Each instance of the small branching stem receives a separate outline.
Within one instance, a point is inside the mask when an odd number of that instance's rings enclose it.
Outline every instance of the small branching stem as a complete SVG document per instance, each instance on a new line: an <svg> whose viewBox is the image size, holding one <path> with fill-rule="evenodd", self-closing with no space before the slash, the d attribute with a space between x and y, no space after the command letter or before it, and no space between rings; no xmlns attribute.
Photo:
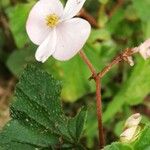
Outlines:
<svg viewBox="0 0 150 150"><path fill-rule="evenodd" d="M99 136L99 148L102 149L104 147L105 143L104 133L103 129L102 118L102 104L101 87L101 81L102 77L110 71L114 65L118 64L119 62L124 61L128 62L128 57L130 57L135 53L133 48L128 48L126 49L120 54L115 57L107 66L102 69L103 70L97 73L95 68L92 63L88 58L85 53L81 50L79 53L80 56L85 63L88 67L90 71L92 74L92 76L88 79L94 79L94 80L96 84L96 99L97 115L98 124Z"/></svg>
<svg viewBox="0 0 150 150"><path fill-rule="evenodd" d="M123 61L124 61L128 62L128 57L132 56L135 52L134 53L134 49L130 48L126 48L128 49L125 49L122 53L118 55L105 67L104 68L103 70L97 73L97 77L98 76L101 78L111 70L113 66ZM94 78L95 77L90 77L90 79Z"/></svg>
<svg viewBox="0 0 150 150"><path fill-rule="evenodd" d="M107 65L102 71L97 74L101 79L107 72L109 72L112 67L116 64L118 64L121 60L122 62L122 58L119 56L121 55L117 56L114 60L113 58L112 62ZM92 78L93 78L93 77L92 76Z"/></svg>
<svg viewBox="0 0 150 150"><path fill-rule="evenodd" d="M93 65L90 61L86 55L83 51L80 51L79 54L80 56L88 67L91 72L93 77L97 76L95 75L97 74L95 69Z"/></svg>
<svg viewBox="0 0 150 150"><path fill-rule="evenodd" d="M87 20L92 26L92 27L97 28L99 28L98 24L95 18L84 9L82 8L79 14L78 15L83 18Z"/></svg>
<svg viewBox="0 0 150 150"><path fill-rule="evenodd" d="M101 91L101 86L100 77L97 75L96 70L92 64L91 62L83 51L80 51L79 54L80 56L88 67L92 74L92 78L95 80L96 84L96 99L97 115L98 124L99 134L99 147L102 148L104 147L105 142L103 129L102 118L102 106Z"/></svg>
<svg viewBox="0 0 150 150"><path fill-rule="evenodd" d="M96 85L96 99L97 113L98 126L99 132L99 147L102 149L104 147L105 143L104 134L102 120L102 104L101 89L101 80L99 76L98 75L95 79Z"/></svg>

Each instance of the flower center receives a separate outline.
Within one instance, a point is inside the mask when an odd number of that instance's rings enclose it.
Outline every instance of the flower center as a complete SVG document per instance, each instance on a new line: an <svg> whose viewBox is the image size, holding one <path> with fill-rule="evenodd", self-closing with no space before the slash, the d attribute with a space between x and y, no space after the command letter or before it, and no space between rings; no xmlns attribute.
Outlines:
<svg viewBox="0 0 150 150"><path fill-rule="evenodd" d="M48 27L54 27L58 24L59 20L59 17L55 14L51 14L47 16L46 19L46 23Z"/></svg>

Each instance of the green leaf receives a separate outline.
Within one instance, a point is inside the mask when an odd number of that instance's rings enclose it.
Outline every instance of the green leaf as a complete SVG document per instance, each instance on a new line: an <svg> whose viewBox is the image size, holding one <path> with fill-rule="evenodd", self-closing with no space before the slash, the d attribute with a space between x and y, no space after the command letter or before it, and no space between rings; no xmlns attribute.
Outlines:
<svg viewBox="0 0 150 150"><path fill-rule="evenodd" d="M90 38L89 37L88 41L93 44L94 43L99 40L99 41L103 40L101 41L105 40L104 41L110 40L111 37L109 32L105 29L93 29L91 33Z"/></svg>
<svg viewBox="0 0 150 150"><path fill-rule="evenodd" d="M136 11L136 12L138 16L141 20L142 21L141 24L142 22L142 27L144 35L144 39L147 38L149 38L150 34L150 20L149 22L150 15L149 11L150 5L150 1L148 0L141 0L143 1L139 0L132 0L133 2L133 6Z"/></svg>
<svg viewBox="0 0 150 150"><path fill-rule="evenodd" d="M35 57L34 59L35 52L35 48L34 48L30 46L31 47L28 47L14 51L8 58L7 61L7 66L12 73L16 76L19 77L22 73L25 67L26 67L28 63L32 63L35 62Z"/></svg>
<svg viewBox="0 0 150 150"><path fill-rule="evenodd" d="M34 145L34 147L44 147L58 143L57 142L57 137L53 136L50 132L46 131L45 130L42 126L38 126L38 125L35 127L31 127L31 124L29 127L24 123L20 122L16 120L11 120L6 126L4 130L5 131L0 134L0 140L1 140L0 144L2 145L9 144L7 145L14 143L14 142L19 143L31 145Z"/></svg>
<svg viewBox="0 0 150 150"><path fill-rule="evenodd" d="M34 150L37 148L31 145L27 144L26 144L15 142L11 142L11 143L3 145L1 145L0 150L21 150L19 149L28 150Z"/></svg>
<svg viewBox="0 0 150 150"><path fill-rule="evenodd" d="M104 150L133 150L131 146L130 148L130 145L124 144L117 142L115 142L110 145L105 147Z"/></svg>
<svg viewBox="0 0 150 150"><path fill-rule="evenodd" d="M124 104L133 105L134 105L138 104L142 102L145 96L147 96L149 92L150 82L150 60L146 61L142 59L138 59L138 61L132 71L128 79L127 79L122 87L118 93L119 94L116 94L113 100L109 104L106 111L105 110L104 117L104 122L108 121L111 118L118 112L119 112Z"/></svg>
<svg viewBox="0 0 150 150"><path fill-rule="evenodd" d="M130 5L126 8L125 13L125 18L131 21L136 21L138 18L137 14L134 7L132 6L134 5Z"/></svg>
<svg viewBox="0 0 150 150"><path fill-rule="evenodd" d="M150 21L148 21L144 23L143 26L143 30L145 38L148 39L150 36Z"/></svg>
<svg viewBox="0 0 150 150"><path fill-rule="evenodd" d="M27 18L30 10L34 3L32 1L31 3L25 4L19 4L14 7L12 7L7 10L7 14L9 18L9 22L10 28L11 30L17 46L19 48L25 47L24 46L28 41L29 43L29 39L26 33L25 27Z"/></svg>
<svg viewBox="0 0 150 150"><path fill-rule="evenodd" d="M9 6L10 2L9 0L1 0L0 4L2 8L7 8Z"/></svg>
<svg viewBox="0 0 150 150"><path fill-rule="evenodd" d="M133 5L135 9L136 10L138 15L142 20L147 22L149 20L150 16L149 10L150 6L150 1L148 0L131 0L133 1Z"/></svg>
<svg viewBox="0 0 150 150"><path fill-rule="evenodd" d="M150 148L150 126L149 125L145 126L145 127L142 132L138 140L135 142L134 147L135 150L149 150Z"/></svg>
<svg viewBox="0 0 150 150"><path fill-rule="evenodd" d="M87 113L87 109L85 108L83 108L78 114L76 117L69 120L68 127L69 132L73 139L75 139L77 142L79 140L83 131L85 122L86 121L86 117L85 117Z"/></svg>
<svg viewBox="0 0 150 150"><path fill-rule="evenodd" d="M107 26L107 28L110 33L114 34L115 30L119 28L120 28L120 22L124 19L124 15L125 11L122 9L117 10L116 12L112 17L110 21L108 21Z"/></svg>
<svg viewBox="0 0 150 150"><path fill-rule="evenodd" d="M91 97L90 100L91 101L93 102L89 105L87 114L86 129L84 134L86 138L87 147L90 149L92 149L94 147L95 143L95 139L98 139L98 131L97 133L98 125L97 121L96 106L95 101L92 101Z"/></svg>
<svg viewBox="0 0 150 150"><path fill-rule="evenodd" d="M59 139L61 138L63 142L72 143L78 146L79 141L82 133L86 118L86 108L83 108L75 118L70 118L66 117L62 109L60 100L59 95L60 97L61 86L60 81L55 80L54 78L39 68L34 66L26 68L22 76L21 77L19 82L16 87L15 95L13 99L13 102L11 106L11 115L12 119L6 126L0 135L0 145L8 145L20 143L29 146L31 145L35 148L49 148L53 147L61 142ZM72 137L72 134L76 136Z"/></svg>
<svg viewBox="0 0 150 150"><path fill-rule="evenodd" d="M98 0L99 2L103 4L106 4L110 1L108 0Z"/></svg>

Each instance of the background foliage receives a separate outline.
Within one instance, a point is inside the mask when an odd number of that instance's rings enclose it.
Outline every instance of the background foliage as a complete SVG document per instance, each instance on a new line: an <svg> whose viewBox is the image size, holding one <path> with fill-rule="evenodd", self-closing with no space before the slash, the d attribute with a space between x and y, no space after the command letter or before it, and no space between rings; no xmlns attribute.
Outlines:
<svg viewBox="0 0 150 150"><path fill-rule="evenodd" d="M3 144L13 148L18 144L18 149L25 147L24 149L43 148L51 148L48 146L52 144L52 148L60 142L60 137L62 137L65 146L72 147L71 143L77 143L73 146L80 148L84 146L91 148L95 148L97 144L97 125L95 107L95 97L94 95L95 89L93 81L89 82L88 80L90 73L88 69L84 64L78 55L67 62L59 62L51 58L44 64L39 64L35 61L34 54L37 47L30 42L25 30L25 25L28 14L35 1L33 0L1 0L0 3L0 86L7 90L7 83L11 78L20 79L15 92L15 98L11 99L12 103L11 107L13 120L5 127L1 137L8 136L14 132L14 128L19 133L14 138L13 142L3 138ZM86 13L91 15L95 18L98 29L93 25L92 33L87 43L83 49L98 71L102 69L117 53L121 52L124 48L137 46L146 39L150 37L150 15L149 11L150 5L150 0L87 0L85 7ZM115 67L103 78L102 85L103 109L105 129L107 144L117 140L123 128L123 124L126 118L134 112L140 112L143 114L144 122L148 122L150 113L150 60L145 61L137 55L134 59L136 65L132 68L127 64L122 63ZM121 149L133 149L130 145L123 145L119 143L114 143L105 149L116 149L117 146ZM57 121L60 126L64 126L64 130L57 127L55 133L51 135L51 130L55 130L49 125L51 121ZM134 149L144 149L149 148L149 142L143 146L138 146L139 143L144 143L141 138L134 144ZM74 116L83 105L88 105L88 111L84 108L79 112L77 116L73 118L67 118L66 116ZM37 91L39 86L43 87L43 93L45 96L47 91L47 97L42 98ZM36 68L41 68L43 71L30 67L23 73L24 68L26 68L27 64L36 64ZM146 126L141 134L148 138L149 128ZM47 74L45 71L49 73L62 83L62 91L60 96L60 83ZM58 113L63 115L63 119L56 113L51 112L56 106ZM31 136L32 139L24 138L19 134L21 132L27 137ZM37 125L29 128L28 121ZM42 81L42 76L49 79L49 84L43 79ZM49 86L53 87L58 86L53 92ZM60 98L63 102L63 113L60 102ZM87 120L84 126L84 120L80 125L80 119ZM46 135L42 136L40 131L45 131ZM30 81L35 81L32 85L28 85ZM35 109L30 109L30 105L34 105ZM35 111L37 106L39 110L39 113ZM3 117L3 108L0 113ZM83 132L81 140L79 135ZM75 131L80 127L81 131ZM86 17L82 13L81 17ZM52 102L47 100L52 98ZM44 113L40 114L40 109ZM85 125L85 131L82 130ZM48 89L44 91L45 87ZM38 85L37 88L34 84ZM32 77L30 74L32 71ZM45 116L39 116L43 114ZM39 136L41 140L39 142ZM61 125L61 123L66 125ZM62 132L57 131L62 130ZM65 141L67 137L67 142Z"/></svg>

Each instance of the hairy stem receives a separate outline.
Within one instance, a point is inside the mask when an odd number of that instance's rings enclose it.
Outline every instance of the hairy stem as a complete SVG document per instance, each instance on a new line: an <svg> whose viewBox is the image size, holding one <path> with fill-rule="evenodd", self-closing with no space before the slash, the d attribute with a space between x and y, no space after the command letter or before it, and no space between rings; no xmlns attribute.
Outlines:
<svg viewBox="0 0 150 150"><path fill-rule="evenodd" d="M84 9L82 8L79 14L79 16L87 20L92 26L92 27L97 28L99 28L98 24L95 18L91 15Z"/></svg>
<svg viewBox="0 0 150 150"><path fill-rule="evenodd" d="M102 119L102 105L101 90L101 86L100 77L97 75L96 70L90 61L87 57L85 53L82 51L80 51L79 54L80 56L88 67L92 74L92 78L93 76L96 83L96 99L97 115L98 124L99 134L99 148L103 148L105 143L104 136L103 128Z"/></svg>
<svg viewBox="0 0 150 150"><path fill-rule="evenodd" d="M80 56L88 67L92 74L92 77L91 75L90 79L94 79L96 84L96 99L97 115L98 124L99 134L99 147L102 149L104 147L105 143L104 133L103 129L102 118L102 104L101 87L101 80L104 75L110 71L112 67L122 61L125 61L129 63L130 65L129 57L132 57L133 54L136 53L136 49L138 48L129 48L125 49L122 53L118 55L105 67L104 68L103 70L97 73L95 68L91 62L83 51L80 51L79 54Z"/></svg>
<svg viewBox="0 0 150 150"><path fill-rule="evenodd" d="M97 73L96 72L95 68L94 67L86 55L83 51L80 51L79 54L80 56L83 60L90 70L92 74L92 76L94 76L95 77Z"/></svg>
<svg viewBox="0 0 150 150"><path fill-rule="evenodd" d="M122 57L120 55L118 56L114 59L113 58L112 62L107 65L102 71L97 74L101 79L105 74L109 72L114 65L120 63L118 62L122 61Z"/></svg>
<svg viewBox="0 0 150 150"><path fill-rule="evenodd" d="M101 82L99 76L97 76L95 80L96 84L96 100L97 114L98 125L99 131L99 147L102 149L104 147L105 143L104 134L102 120L102 104L101 89Z"/></svg>
<svg viewBox="0 0 150 150"><path fill-rule="evenodd" d="M129 63L128 57L130 57L135 53L137 52L134 52L135 48L128 48L126 49L122 52L122 53L118 55L105 67L103 67L105 68L96 75L99 76L101 78L111 70L113 66L121 62L122 61L127 61L125 62ZM92 78L94 78L93 76Z"/></svg>

